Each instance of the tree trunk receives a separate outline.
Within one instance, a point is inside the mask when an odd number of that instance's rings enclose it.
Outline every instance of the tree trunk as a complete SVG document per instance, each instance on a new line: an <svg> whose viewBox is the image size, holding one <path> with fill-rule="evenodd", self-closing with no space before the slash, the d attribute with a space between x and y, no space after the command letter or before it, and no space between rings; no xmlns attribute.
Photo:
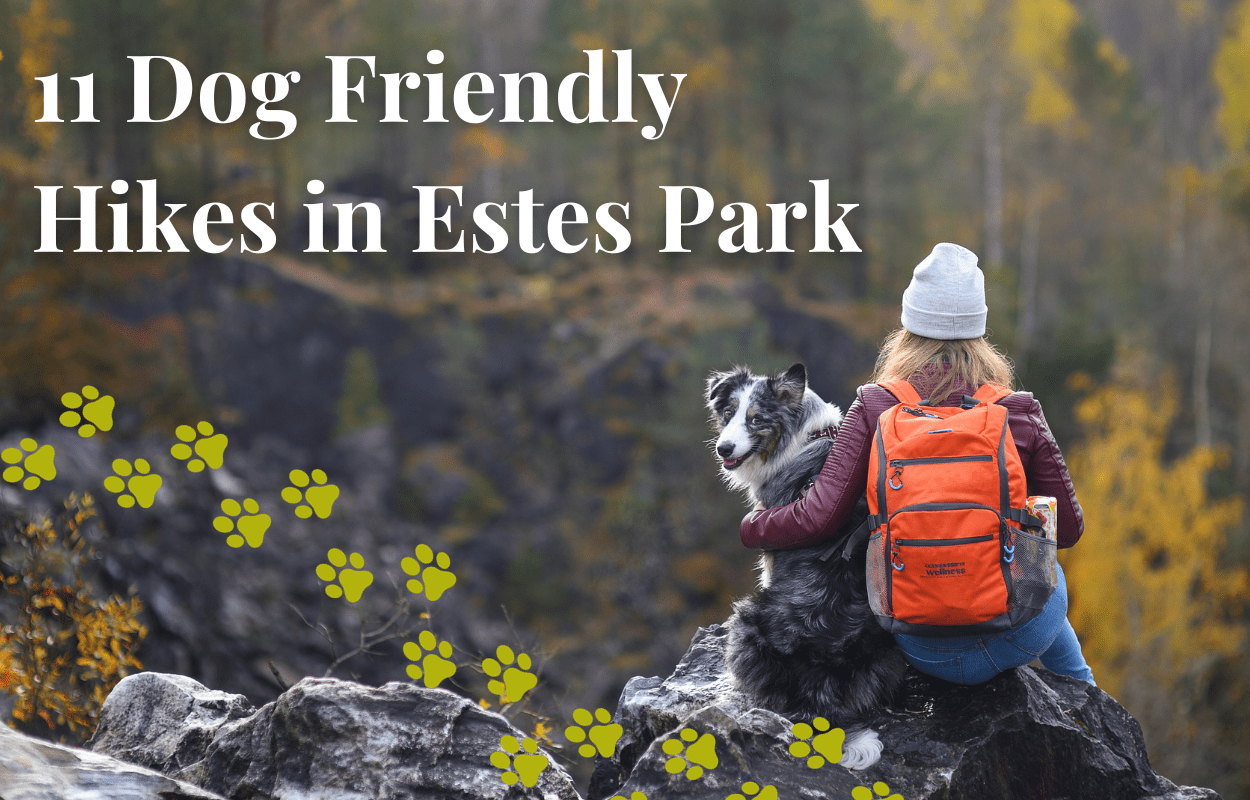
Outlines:
<svg viewBox="0 0 1250 800"><path fill-rule="evenodd" d="M1035 323L1035 311L1039 265L1041 203L1036 191L1029 190L1026 199L1025 217L1021 243L1016 352L1015 357L1018 371L1022 372L1026 369Z"/></svg>
<svg viewBox="0 0 1250 800"><path fill-rule="evenodd" d="M1212 317L1214 313L1214 302L1203 291L1203 298L1200 302L1195 340L1193 390L1193 396L1195 423L1195 444L1200 447L1209 447L1212 443L1212 434L1209 385L1212 349Z"/></svg>
<svg viewBox="0 0 1250 800"><path fill-rule="evenodd" d="M853 69L848 73L848 100L846 110L849 131L848 176L854 202L861 203L861 210L866 210L867 180L867 145L864 118L865 99L863 89L863 76L861 70ZM864 299L868 293L867 250L861 245L861 252L844 254L850 259L852 274L852 296L857 299Z"/></svg>
<svg viewBox="0 0 1250 800"><path fill-rule="evenodd" d="M770 110L769 128L771 146L770 151L771 173L774 202L787 202L790 179L788 165L789 137L789 120L784 100L784 93L780 91L781 80L773 80L774 88ZM791 263L791 253L779 252L774 255L778 270L785 271ZM785 221L787 242L792 232L788 214Z"/></svg>
<svg viewBox="0 0 1250 800"><path fill-rule="evenodd" d="M621 202L630 207L632 213L638 213L635 202L635 138L638 134L635 126L616 126L615 147L615 158L617 192ZM614 7L613 25L617 49L632 48L632 22L630 0L618 0ZM624 257L627 262L633 261L635 249L631 246L624 252Z"/></svg>
<svg viewBox="0 0 1250 800"><path fill-rule="evenodd" d="M993 94L988 100L984 118L985 200L984 222L985 226L985 259L991 267L1002 263L1004 258L1003 229L1003 151L1001 122L1002 107L1000 98Z"/></svg>
<svg viewBox="0 0 1250 800"><path fill-rule="evenodd" d="M276 41L279 24L279 6L280 0L262 0L261 7L261 28L263 51L266 56L272 56L276 48Z"/></svg>
<svg viewBox="0 0 1250 800"><path fill-rule="evenodd" d="M1238 411L1236 445L1234 460L1234 473L1236 486L1242 493L1250 493L1250 370L1250 365L1245 365L1238 379Z"/></svg>

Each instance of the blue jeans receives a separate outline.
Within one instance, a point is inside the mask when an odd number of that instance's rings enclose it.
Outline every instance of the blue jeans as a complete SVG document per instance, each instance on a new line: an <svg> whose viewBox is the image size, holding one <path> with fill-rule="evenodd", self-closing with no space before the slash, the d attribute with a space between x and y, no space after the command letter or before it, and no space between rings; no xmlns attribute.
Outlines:
<svg viewBox="0 0 1250 800"><path fill-rule="evenodd" d="M895 638L910 663L921 672L955 683L969 685L984 682L1000 672L1027 664L1037 657L1048 670L1095 684L1091 671L1084 659L1078 639L1066 617L1067 607L1066 583L1061 566L1058 570L1058 585L1042 611L1034 618L1012 629L994 634L945 638L897 634Z"/></svg>

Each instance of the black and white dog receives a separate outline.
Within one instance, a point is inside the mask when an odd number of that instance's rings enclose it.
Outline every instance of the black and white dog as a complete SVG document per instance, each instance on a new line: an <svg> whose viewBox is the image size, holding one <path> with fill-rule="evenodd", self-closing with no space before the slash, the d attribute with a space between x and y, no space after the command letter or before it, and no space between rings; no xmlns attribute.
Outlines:
<svg viewBox="0 0 1250 800"><path fill-rule="evenodd" d="M877 734L863 724L866 716L889 700L901 683L907 664L892 638L872 617L866 593L864 548L844 560L840 549L822 561L828 542L811 547L766 552L761 559L759 589L736 603L729 623L728 668L738 686L764 707L795 720L823 716L847 732L841 765L860 770L878 761L882 746ZM797 364L773 377L758 376L743 367L709 376L706 399L718 437L714 440L723 478L732 488L744 491L755 509L787 504L800 498L820 470L832 446L832 435L843 418L839 409L807 388L805 366ZM842 533L855 529L868 514L863 498Z"/></svg>

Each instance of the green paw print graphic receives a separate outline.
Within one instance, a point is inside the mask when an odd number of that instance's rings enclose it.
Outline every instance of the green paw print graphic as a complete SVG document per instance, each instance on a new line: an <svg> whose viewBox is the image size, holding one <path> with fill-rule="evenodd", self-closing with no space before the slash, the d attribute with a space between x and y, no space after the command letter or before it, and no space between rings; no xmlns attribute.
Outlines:
<svg viewBox="0 0 1250 800"><path fill-rule="evenodd" d="M751 781L743 783L741 793L736 793L727 797L726 800L778 800L779 797L777 789L772 785L766 785L762 787L758 784Z"/></svg>
<svg viewBox="0 0 1250 800"><path fill-rule="evenodd" d="M373 573L363 569L365 559L358 553L351 553L350 558L337 548L331 548L327 554L328 563L319 564L316 569L316 574L319 579L329 584L325 588L325 593L332 598L344 597L351 603L357 602L361 597L364 590L373 583ZM346 567L350 560L351 567Z"/></svg>
<svg viewBox="0 0 1250 800"><path fill-rule="evenodd" d="M38 446L33 438L23 438L17 447L6 448L0 456L5 463L11 465L3 470L3 479L11 484L21 481L24 489L31 490L37 488L42 481L50 481L57 476L54 460L56 450L50 445Z"/></svg>
<svg viewBox="0 0 1250 800"><path fill-rule="evenodd" d="M295 512L296 516L302 519L308 519L315 513L319 519L329 518L334 503L338 498L340 491L336 485L327 484L328 477L322 469L314 469L311 474L311 482L316 484L309 489L310 475L302 470L295 469L289 473L290 482L294 485L282 489L281 498L288 503L297 505Z"/></svg>
<svg viewBox="0 0 1250 800"><path fill-rule="evenodd" d="M565 737L569 742L580 745L578 752L582 757L589 758L597 754L605 758L611 757L615 751L616 745L623 733L623 727L619 724L611 724L611 713L601 707L595 711L593 717L590 711L580 708L574 711L573 718L576 725L565 728Z"/></svg>
<svg viewBox="0 0 1250 800"><path fill-rule="evenodd" d="M433 633L427 630L420 633L417 643L407 641L403 648L404 655L412 662L407 668L407 674L414 680L422 679L426 688L436 688L444 680L454 675L457 669L452 659L452 646L446 641L439 642Z"/></svg>
<svg viewBox="0 0 1250 800"><path fill-rule="evenodd" d="M194 429L188 425L179 425L174 432L180 442L171 448L171 454L178 460L187 461L187 469L194 473L200 472L207 466L214 469L222 468L224 452L228 444L228 439L224 434L218 433L214 435L214 427L206 421L200 421Z"/></svg>
<svg viewBox="0 0 1250 800"><path fill-rule="evenodd" d="M879 781L874 783L871 791L866 786L858 786L852 789L851 794L853 800L880 800L881 797L885 800L904 800L901 794L897 793L892 794L889 786L884 782Z"/></svg>
<svg viewBox="0 0 1250 800"><path fill-rule="evenodd" d="M720 764L715 750L716 740L712 734L704 733L701 737L695 729L685 728L680 732L679 737L666 740L662 746L662 751L671 757L665 762L665 769L668 773L676 775L684 771L688 780L695 780L701 777L705 770L713 770Z"/></svg>
<svg viewBox="0 0 1250 800"><path fill-rule="evenodd" d="M271 519L269 515L261 513L257 501L247 497L242 504L233 499L226 499L221 502L221 508L225 515L215 517L213 521L214 528L221 533L230 533L225 542L232 548L239 548L246 544L253 548L258 548L262 545L265 533L271 525ZM235 529L237 524L237 533L231 533ZM243 511L248 512L240 517Z"/></svg>
<svg viewBox="0 0 1250 800"><path fill-rule="evenodd" d="M91 437L97 430L110 431L113 425L112 413L115 407L115 399L108 395L101 396L99 390L92 386L82 386L81 393L68 392L61 396L61 402L68 409L58 418L65 427L77 427L79 435L84 438ZM84 406L84 399L89 401Z"/></svg>
<svg viewBox="0 0 1250 800"><path fill-rule="evenodd" d="M621 795L615 795L608 800L647 800L645 793L638 791L631 792L629 799Z"/></svg>
<svg viewBox="0 0 1250 800"><path fill-rule="evenodd" d="M488 690L497 695L501 705L521 700L526 693L537 685L538 679L530 670L532 666L532 659L525 653L515 654L511 648L501 644L496 650L496 658L486 658L482 663L482 667L486 674L492 678L488 683Z"/></svg>
<svg viewBox="0 0 1250 800"><path fill-rule="evenodd" d="M526 787L534 787L543 771L549 766L549 759L544 755L537 753L538 747L537 742L528 736L521 743L512 735L504 735L500 744L501 750L491 754L490 763L495 767L506 770L501 777L504 783L510 786L520 783Z"/></svg>
<svg viewBox="0 0 1250 800"><path fill-rule="evenodd" d="M447 554L441 552L436 555L428 545L420 544L415 548L415 557L405 557L400 564L404 572L414 577L407 582L407 588L414 594L424 593L429 601L436 601L457 582L456 576L449 571L450 559Z"/></svg>
<svg viewBox="0 0 1250 800"><path fill-rule="evenodd" d="M796 758L806 758L808 768L817 769L827 763L839 763L842 758L842 746L846 733L840 728L832 728L828 720L818 716L810 723L797 723L792 728L792 732L797 741L789 745L789 753ZM818 736L815 731L820 731Z"/></svg>
<svg viewBox="0 0 1250 800"><path fill-rule="evenodd" d="M136 503L143 508L150 508L153 504L155 496L163 482L161 476L151 473L151 467L145 459L139 458L135 460L133 466L126 459L113 460L112 467L115 474L105 478L103 484L105 489L114 494L119 494L118 503L122 508L132 508Z"/></svg>

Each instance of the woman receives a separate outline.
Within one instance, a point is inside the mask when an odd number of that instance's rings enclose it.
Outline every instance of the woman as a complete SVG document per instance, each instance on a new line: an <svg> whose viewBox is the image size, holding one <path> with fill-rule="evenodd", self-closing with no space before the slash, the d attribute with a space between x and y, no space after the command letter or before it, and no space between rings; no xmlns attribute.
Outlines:
<svg viewBox="0 0 1250 800"><path fill-rule="evenodd" d="M760 549L785 549L815 544L836 534L865 490L871 447L881 413L899 402L877 383L905 378L931 406L955 406L986 382L1011 387L1015 380L1009 361L984 339L986 315L984 279L975 254L959 245L942 243L915 268L912 281L903 295L901 329L886 338L871 383L860 388L838 431L832 449L813 486L803 498L790 505L752 512L740 524L743 545ZM910 663L922 672L960 684L980 683L1003 671L1038 659L1049 670L1095 683L1068 619L1066 584L1060 567L1057 587L1040 614L1012 629L994 634L945 638L896 634L896 640ZM1039 404L1028 392L1015 392L998 402L1008 410L1008 423L1027 477L1028 494L1056 497L1058 547L1072 547L1083 533L1083 517L1064 461Z"/></svg>

